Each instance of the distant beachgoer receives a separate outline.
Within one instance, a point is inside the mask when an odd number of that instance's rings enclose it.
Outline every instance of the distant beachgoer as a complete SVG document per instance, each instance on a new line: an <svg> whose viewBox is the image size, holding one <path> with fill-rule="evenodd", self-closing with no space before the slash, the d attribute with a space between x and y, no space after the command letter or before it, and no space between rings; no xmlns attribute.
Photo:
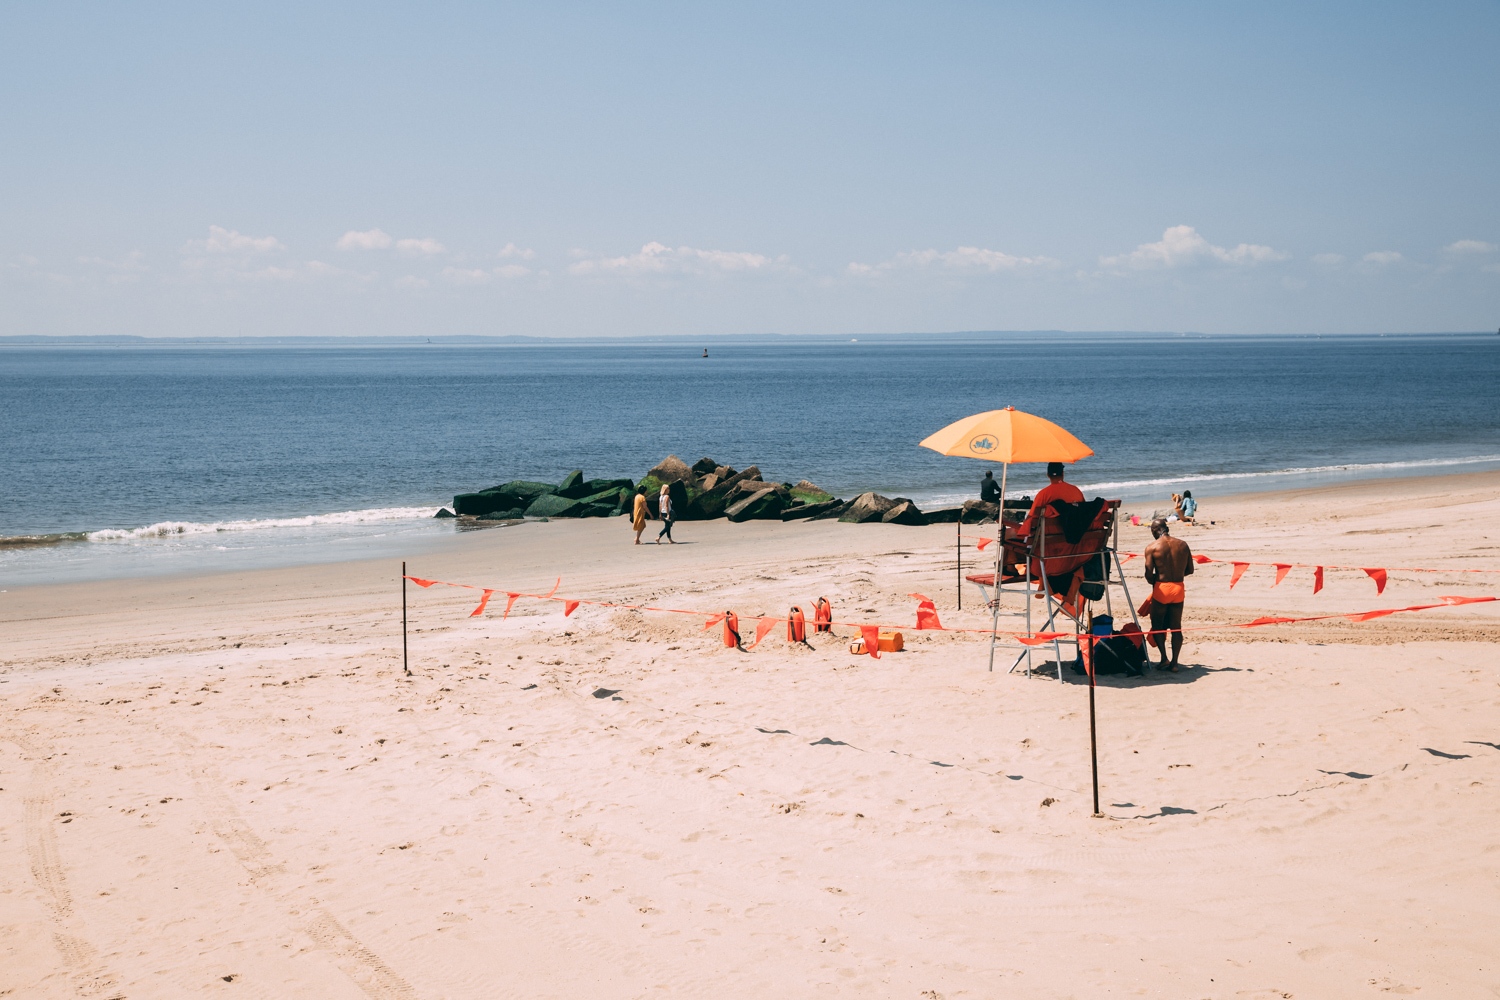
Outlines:
<svg viewBox="0 0 1500 1000"><path fill-rule="evenodd" d="M638 487L634 500L633 515L633 526L635 533L635 544L641 544L641 536L645 528L648 516L648 506L644 487Z"/></svg>
<svg viewBox="0 0 1500 1000"><path fill-rule="evenodd" d="M980 500L987 503L998 503L1001 499L1000 485L994 480L992 471L986 471L980 485Z"/></svg>
<svg viewBox="0 0 1500 1000"><path fill-rule="evenodd" d="M1083 493L1077 487L1064 481L1064 465L1060 462L1050 462L1046 468L1050 483L1036 494L1027 517L1018 530L1019 535L1029 535L1033 525L1033 521L1040 513L1045 512L1052 501L1059 500L1074 503L1082 503L1084 499ZM1044 513L1041 516L1050 516Z"/></svg>
<svg viewBox="0 0 1500 1000"><path fill-rule="evenodd" d="M1175 507L1179 520L1186 523L1194 523L1198 503L1192 497L1191 491L1185 491L1178 500Z"/></svg>
<svg viewBox="0 0 1500 1000"><path fill-rule="evenodd" d="M675 540L670 536L674 518L669 489L669 484L663 484L659 498L659 513L663 526L656 539L658 545L664 535L670 543L675 544Z"/></svg>
<svg viewBox="0 0 1500 1000"><path fill-rule="evenodd" d="M1183 639L1181 630L1185 593L1185 577L1194 573L1194 561L1188 544L1170 535L1169 526L1164 518L1157 518L1150 524L1154 540L1144 552L1146 582L1152 585L1151 602L1151 643L1161 651L1161 668L1176 673ZM1167 632L1171 638L1171 659L1167 658Z"/></svg>

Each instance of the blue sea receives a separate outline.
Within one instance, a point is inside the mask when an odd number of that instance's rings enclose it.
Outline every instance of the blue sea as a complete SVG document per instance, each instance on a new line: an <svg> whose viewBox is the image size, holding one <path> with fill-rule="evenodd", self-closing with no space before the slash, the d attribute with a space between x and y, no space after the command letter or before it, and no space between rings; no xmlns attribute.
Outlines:
<svg viewBox="0 0 1500 1000"><path fill-rule="evenodd" d="M1063 424L1096 450L1069 475L1088 492L1164 504L1171 493L1189 487L1210 511L1213 496L1373 476L1438 474L1500 467L1500 337L1493 335L1346 337L1219 337L1039 333L861 337L398 343L0 343L0 588L38 582L236 569L411 552L458 529L431 516L454 495L517 478L555 481L577 467L589 477L639 476L667 454L760 468L768 480L808 479L845 498L866 490L913 498L923 507L953 504L975 494L984 465L919 449L921 438L965 414L1012 405ZM1011 493L1030 492L1042 482L1040 467L1017 467Z"/></svg>

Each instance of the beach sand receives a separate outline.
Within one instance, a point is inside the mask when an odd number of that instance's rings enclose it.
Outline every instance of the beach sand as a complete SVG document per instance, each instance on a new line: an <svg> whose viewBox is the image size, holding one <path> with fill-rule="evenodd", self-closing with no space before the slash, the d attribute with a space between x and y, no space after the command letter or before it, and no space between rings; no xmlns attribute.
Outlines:
<svg viewBox="0 0 1500 1000"><path fill-rule="evenodd" d="M906 630L907 651L875 659L848 654L849 628L792 649L778 631L751 653L725 649L701 618L520 601L504 621L504 589L547 592L676 608L774 615L826 593L840 621L913 622L916 591L932 596L945 625L984 627L977 590L955 609L954 526L680 523L678 546L633 546L626 519L536 524L469 533L409 566L413 574L503 590L481 619L474 591L409 589L411 678L401 671L399 565L389 560L233 574L11 589L0 604L0 997L261 998L730 997L1494 997L1500 994L1500 661L1500 605L1189 635L1182 674L1102 679L1097 694L1103 818L1091 818L1087 686L987 669L982 636ZM1353 484L1201 501L1206 526L1176 529L1199 552L1222 557L1450 570L1392 574L1384 596L1361 572L1333 571L1317 597L1305 568L1272 590L1270 567L1253 567L1231 592L1228 565L1207 565L1190 581L1187 625L1406 606L1448 594L1499 594L1500 564L1500 473ZM1139 559L1128 565L1135 602L1144 596ZM1121 544L1138 553L1149 536L1132 527Z"/></svg>

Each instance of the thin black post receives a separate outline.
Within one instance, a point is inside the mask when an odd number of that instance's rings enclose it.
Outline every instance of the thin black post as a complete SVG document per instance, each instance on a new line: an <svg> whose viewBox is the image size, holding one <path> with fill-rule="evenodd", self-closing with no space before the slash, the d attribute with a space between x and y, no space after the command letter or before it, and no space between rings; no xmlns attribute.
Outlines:
<svg viewBox="0 0 1500 1000"><path fill-rule="evenodd" d="M956 580L958 597L957 602L958 610L962 610L962 573L961 566L962 544L961 536L962 522L962 508L956 526Z"/></svg>
<svg viewBox="0 0 1500 1000"><path fill-rule="evenodd" d="M1089 648L1089 656L1087 661L1089 678L1089 701L1093 802L1093 818L1101 818L1099 795L1095 704L1095 665L1092 637L1083 640Z"/></svg>
<svg viewBox="0 0 1500 1000"><path fill-rule="evenodd" d="M407 641L407 573L405 560L402 564L402 607L403 649L403 666L406 676L410 676Z"/></svg>

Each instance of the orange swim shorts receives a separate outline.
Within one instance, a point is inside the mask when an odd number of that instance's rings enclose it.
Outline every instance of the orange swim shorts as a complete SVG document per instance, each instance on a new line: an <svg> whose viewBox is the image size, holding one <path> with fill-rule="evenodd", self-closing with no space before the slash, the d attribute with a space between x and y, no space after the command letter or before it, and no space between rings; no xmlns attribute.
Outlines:
<svg viewBox="0 0 1500 1000"><path fill-rule="evenodd" d="M1166 605L1185 603L1185 585L1181 582L1159 582L1154 585L1152 592L1152 599L1154 603Z"/></svg>

